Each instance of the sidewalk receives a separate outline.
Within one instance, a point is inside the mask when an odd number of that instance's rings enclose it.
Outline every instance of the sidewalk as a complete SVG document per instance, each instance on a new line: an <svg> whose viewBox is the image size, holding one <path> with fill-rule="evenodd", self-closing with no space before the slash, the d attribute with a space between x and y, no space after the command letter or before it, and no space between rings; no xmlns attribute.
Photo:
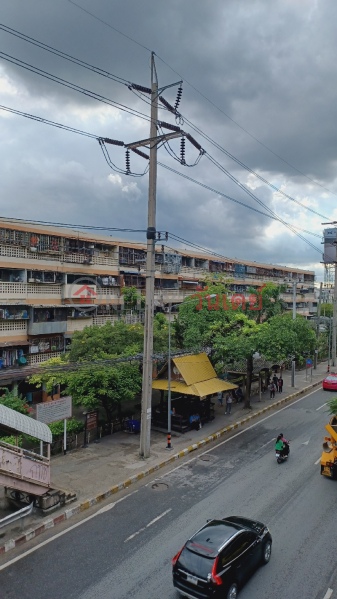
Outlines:
<svg viewBox="0 0 337 599"><path fill-rule="evenodd" d="M305 370L296 372L295 388L291 387L291 372L285 371L283 393L276 393L275 399L269 400L269 391L262 395L262 400L255 396L251 402L252 410L244 410L241 404L233 404L231 415L225 415L225 407L218 406L215 397L215 419L204 425L200 431L190 431L184 434L172 433L173 452L166 451L166 434L156 431L151 431L151 457L145 460L139 458L139 435L129 434L121 432L102 438L99 444L90 444L88 448L75 450L65 456L61 455L52 458L51 467L52 487L77 493L76 503L65 506L72 511L81 511L91 505L89 498L94 498L111 489L111 494L118 491L118 486L124 488L142 476L144 471L159 469L159 465L170 459L175 460L174 454L178 454L187 448L191 451L199 445L209 441L205 439L218 431L245 419L250 413L259 411L280 400L322 380L326 374L327 363L323 362L313 371L312 382L309 372L307 381ZM59 513L64 512L65 508L61 508L49 517L42 517L35 512L25 521L25 528L34 529L44 521L57 518ZM20 523L15 523L0 530L0 545L19 534L20 530Z"/></svg>

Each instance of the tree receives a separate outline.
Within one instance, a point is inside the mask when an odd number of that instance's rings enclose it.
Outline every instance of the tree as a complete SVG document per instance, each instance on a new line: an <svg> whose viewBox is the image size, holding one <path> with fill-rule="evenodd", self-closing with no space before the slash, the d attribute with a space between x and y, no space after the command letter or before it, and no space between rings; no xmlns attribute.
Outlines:
<svg viewBox="0 0 337 599"><path fill-rule="evenodd" d="M57 384L65 386L64 393L72 396L74 405L83 405L86 409L93 410L102 406L105 411L108 423L111 423L113 412L117 410L121 419L121 404L126 401L132 401L137 393L141 390L142 377L138 363L118 363L110 365L102 364L93 365L89 362L76 370L54 372L48 369L49 363L41 363L41 372L30 377L30 382L38 387L45 383L48 392ZM59 358L55 358L60 365L63 364Z"/></svg>
<svg viewBox="0 0 337 599"><path fill-rule="evenodd" d="M321 306L321 315L327 317L332 317L333 315L333 303L322 303Z"/></svg>
<svg viewBox="0 0 337 599"><path fill-rule="evenodd" d="M337 416L337 397L334 397L327 401L327 406L329 410L330 415L333 416Z"/></svg>
<svg viewBox="0 0 337 599"><path fill-rule="evenodd" d="M100 327L96 325L84 328L83 331L76 331L72 337L71 348L69 354L69 361L73 362L93 360L100 360L123 355L133 355L142 352L144 331L143 325L139 323L132 325L125 324L124 321L117 322L113 325L109 320L105 325Z"/></svg>
<svg viewBox="0 0 337 599"><path fill-rule="evenodd" d="M137 302L138 304L138 291L136 287L122 287L121 292L124 298L124 308L128 310L136 310L138 307ZM142 294L140 297L140 304L139 308L145 308L145 298Z"/></svg>
<svg viewBox="0 0 337 599"><path fill-rule="evenodd" d="M281 297L281 293L284 293L286 289L286 285L276 285L270 282L269 282L261 289L262 301L262 306L261 310L249 310L249 305L246 304L245 314L249 314L249 317L255 320L259 323L268 320L274 316L284 313L287 309L287 304ZM253 287L248 288L248 295L257 295L257 290Z"/></svg>

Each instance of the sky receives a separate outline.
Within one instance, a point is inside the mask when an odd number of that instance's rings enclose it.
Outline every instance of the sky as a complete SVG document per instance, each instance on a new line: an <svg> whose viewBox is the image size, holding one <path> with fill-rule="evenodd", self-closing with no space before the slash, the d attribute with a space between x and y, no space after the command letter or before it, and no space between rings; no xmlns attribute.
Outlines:
<svg viewBox="0 0 337 599"><path fill-rule="evenodd" d="M299 232L315 249L281 223L221 196L217 191L260 211L274 211L284 222L321 236L322 222L337 219L337 134L336 37L337 5L334 0L175 0L125 0L121 3L114 0L75 0L80 7L95 14L95 18L68 0L3 0L0 23L128 81L150 87L150 50L154 51L160 87L183 80L183 92L179 108L181 115L242 163L301 204L295 202L266 185L184 122L181 129L192 134L206 152L194 168L183 167L163 147L158 150L158 161L212 188L207 190L158 166L157 199L157 229L168 232L225 256L316 270L317 282L323 279L321 238ZM132 177L113 171L106 162L97 140L55 128L0 110L0 216L76 224L139 229L147 228L148 176ZM0 30L0 51L142 113L139 117L98 101L6 61L0 54L0 104L88 132L98 137L108 137L129 143L149 137L150 106L124 85L76 65ZM211 156L267 206L260 205L207 158ZM125 149L109 145L110 156L119 169L125 170ZM131 169L140 174L146 166L145 159L131 154ZM198 158L198 151L186 141L186 161L191 164ZM162 92L168 102L175 104L177 86ZM160 109L159 118L176 125L174 115ZM143 240L146 233L128 234L129 239ZM171 146L179 156L180 140L173 140ZM169 237L168 247L178 247Z"/></svg>

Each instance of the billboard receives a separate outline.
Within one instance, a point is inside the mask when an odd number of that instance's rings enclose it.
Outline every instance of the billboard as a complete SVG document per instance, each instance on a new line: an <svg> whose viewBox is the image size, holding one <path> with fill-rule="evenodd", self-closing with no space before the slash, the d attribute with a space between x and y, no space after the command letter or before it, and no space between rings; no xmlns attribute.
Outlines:
<svg viewBox="0 0 337 599"><path fill-rule="evenodd" d="M37 420L46 424L63 420L72 417L72 396L67 396L59 399L40 403L36 405L36 418Z"/></svg>

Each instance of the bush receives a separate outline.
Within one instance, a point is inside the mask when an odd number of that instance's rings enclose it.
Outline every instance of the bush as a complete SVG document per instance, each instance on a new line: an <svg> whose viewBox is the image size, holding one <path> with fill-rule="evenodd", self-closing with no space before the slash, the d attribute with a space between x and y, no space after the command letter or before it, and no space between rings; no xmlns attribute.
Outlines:
<svg viewBox="0 0 337 599"><path fill-rule="evenodd" d="M16 445L16 440L15 436L11 435L13 436L1 437L0 436L0 441L13 445ZM22 435L18 436L18 446L21 447L22 445Z"/></svg>
<svg viewBox="0 0 337 599"><path fill-rule="evenodd" d="M80 421L73 418L67 421L67 434L78 434L84 430L84 422ZM53 436L53 441L54 441L63 436L64 432L64 420L48 424Z"/></svg>

